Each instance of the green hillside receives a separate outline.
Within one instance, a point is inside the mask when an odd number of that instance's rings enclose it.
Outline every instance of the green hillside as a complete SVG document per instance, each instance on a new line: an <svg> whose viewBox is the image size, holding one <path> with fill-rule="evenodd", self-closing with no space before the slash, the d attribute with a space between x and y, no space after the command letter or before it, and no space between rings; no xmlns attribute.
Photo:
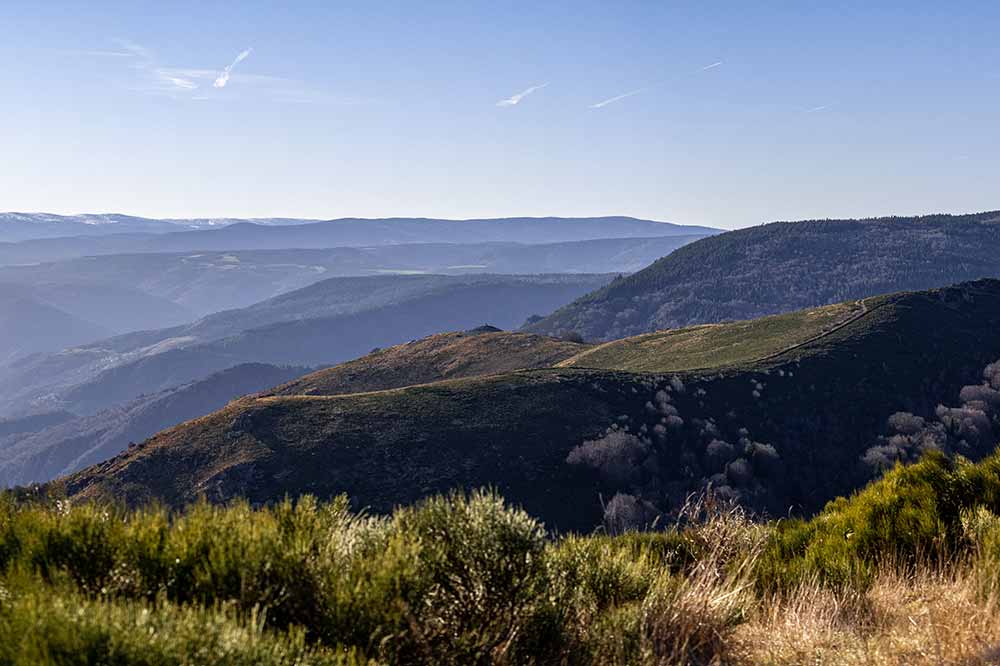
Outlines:
<svg viewBox="0 0 1000 666"><path fill-rule="evenodd" d="M899 291L927 289L974 279L1000 276L1000 211L960 216L939 215L910 218L893 217L864 220L824 220L774 223L712 236L680 248L641 271L618 280L563 307L545 319L525 328L531 332L553 334L575 331L589 341L606 341L664 329L759 317Z"/></svg>
<svg viewBox="0 0 1000 666"><path fill-rule="evenodd" d="M605 343L581 352L558 364L562 367L579 367L617 369L638 372L678 372L744 365L778 355L797 346L801 346L852 322L867 312L866 306L861 301L854 303L843 303L757 319L723 324L712 324L655 332Z"/></svg>
<svg viewBox="0 0 1000 666"><path fill-rule="evenodd" d="M156 498L178 506L204 495L215 501L243 496L258 503L305 492L325 497L347 491L358 504L379 511L456 487L494 486L556 528L588 530L601 521L603 499L622 492L648 503L651 511L670 514L692 493L711 485L727 497L773 515L816 511L828 500L862 485L878 471L861 460L874 449L879 456L910 455L899 439L895 455L880 446L890 416L901 411L932 420L938 405L955 405L964 387L981 382L984 368L1000 357L1000 281L981 281L938 290L893 295L867 300L867 311L816 337L815 316L797 315L798 329L779 319L757 323L757 331L771 331L776 341L709 368L672 373L580 368L543 369L348 395L276 395L242 399L213 414L166 431L118 457L67 478L69 492L90 498L107 494L133 502ZM977 436L963 435L956 449L974 457L993 447L987 424L979 423ZM957 434L964 427L960 410L941 416ZM825 312L830 322L857 309L851 304ZM712 336L724 352L733 338L721 333ZM650 367L654 362L633 353L628 363Z"/></svg>

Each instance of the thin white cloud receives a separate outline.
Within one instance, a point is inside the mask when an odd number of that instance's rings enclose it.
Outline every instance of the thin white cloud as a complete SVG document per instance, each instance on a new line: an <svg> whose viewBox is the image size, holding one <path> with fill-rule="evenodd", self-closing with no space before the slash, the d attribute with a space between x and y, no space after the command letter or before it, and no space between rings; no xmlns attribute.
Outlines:
<svg viewBox="0 0 1000 666"><path fill-rule="evenodd" d="M240 89L245 89L255 95L281 103L351 105L367 103L371 100L314 89L306 82L298 79L258 74L238 74L233 72L234 67L253 52L249 48L237 55L233 62L220 73L218 69L163 66L152 51L139 44L118 38L115 42L121 50L108 53L119 53L124 61L139 74L138 79L129 89L146 94L203 101L213 98L212 88L219 88L238 81Z"/></svg>
<svg viewBox="0 0 1000 666"><path fill-rule="evenodd" d="M199 87L198 83L190 76L183 71L159 66L152 52L144 46L128 40L116 39L115 41L121 48L122 52L105 52L131 58L133 68L144 72L147 82L134 88L139 91L157 94L181 92L194 90Z"/></svg>
<svg viewBox="0 0 1000 666"><path fill-rule="evenodd" d="M501 107L514 106L518 104L526 97L534 92L544 88L549 84L547 82L542 84L530 87L522 92L500 101L496 103L496 106Z"/></svg>
<svg viewBox="0 0 1000 666"><path fill-rule="evenodd" d="M248 48L238 54L231 64L225 67L223 71L216 79L213 84L213 87L218 88L224 88L227 84L230 78L230 74L233 68L239 63L248 57L251 53L252 49Z"/></svg>
<svg viewBox="0 0 1000 666"><path fill-rule="evenodd" d="M160 81L168 85L181 90L193 90L198 88L198 84L192 80L181 77L169 75L168 70L158 69L154 71Z"/></svg>
<svg viewBox="0 0 1000 666"><path fill-rule="evenodd" d="M806 113L815 113L823 111L828 109L830 107L827 105L823 105L814 107L805 110Z"/></svg>
<svg viewBox="0 0 1000 666"><path fill-rule="evenodd" d="M589 106L589 108L594 109L601 108L641 93L646 91L648 88L641 88L629 92L612 97Z"/></svg>
<svg viewBox="0 0 1000 666"><path fill-rule="evenodd" d="M719 61L708 65L701 68L700 71L707 71L721 66L725 63L723 61Z"/></svg>

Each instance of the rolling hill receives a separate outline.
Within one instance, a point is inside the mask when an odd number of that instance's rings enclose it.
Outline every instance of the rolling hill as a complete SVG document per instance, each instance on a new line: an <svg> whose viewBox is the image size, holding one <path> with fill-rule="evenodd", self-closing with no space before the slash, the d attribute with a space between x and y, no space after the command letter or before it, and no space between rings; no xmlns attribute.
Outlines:
<svg viewBox="0 0 1000 666"><path fill-rule="evenodd" d="M457 378L483 376L523 369L550 367L579 353L587 345L531 334L504 332L489 325L468 331L437 334L404 344L374 351L364 357L307 375L261 394L271 396L308 395L334 395L384 390Z"/></svg>
<svg viewBox="0 0 1000 666"><path fill-rule="evenodd" d="M663 329L757 317L897 291L927 289L979 278L1000 276L1000 211L962 216L939 215L910 218L884 218L864 220L826 220L771 224L716 235L687 245L638 272L621 279L566 306L525 330L546 334L575 331L589 341L605 341Z"/></svg>
<svg viewBox="0 0 1000 666"><path fill-rule="evenodd" d="M361 356L375 347L384 347L448 330L463 330L487 323L504 328L515 328L533 314L549 311L607 282L610 276L590 275L524 276L470 275L466 276L389 276L365 278L333 278L246 308L212 315L187 326L130 334L54 354L33 356L0 368L0 413L65 409L81 414L102 410L145 393L153 393L194 380L237 364L257 362L278 365L325 366Z"/></svg>
<svg viewBox="0 0 1000 666"><path fill-rule="evenodd" d="M106 337L112 332L108 329L59 309L34 297L30 292L26 293L0 285L0 364L38 352L56 350Z"/></svg>
<svg viewBox="0 0 1000 666"><path fill-rule="evenodd" d="M119 284L95 284L80 280L57 283L45 282L7 283L0 280L0 364L38 352L53 352L146 327L160 327L174 325L192 318L192 313L174 303Z"/></svg>
<svg viewBox="0 0 1000 666"><path fill-rule="evenodd" d="M489 326L468 331L441 334L372 353L353 361L306 375L308 368L247 364L236 366L183 386L134 399L131 403L79 418L62 412L8 422L0 421L0 486L43 482L117 455L133 442L141 441L161 430L220 408L232 399L276 386L267 394L298 393L330 395L422 383L448 378L482 376L524 368L547 367L580 351L583 345L530 334L502 332Z"/></svg>
<svg viewBox="0 0 1000 666"><path fill-rule="evenodd" d="M110 293L124 285L189 313L188 317L170 322L187 321L219 311L245 307L261 301L332 277L425 274L501 273L506 274L557 273L630 273L641 269L675 249L700 238L705 234L643 238L615 238L529 245L520 243L427 243L366 247L127 254L94 256L13 266L0 266L0 282L28 286L47 284L102 286ZM143 330L168 325L151 319L145 325L131 326L124 330Z"/></svg>
<svg viewBox="0 0 1000 666"><path fill-rule="evenodd" d="M126 405L83 417L61 412L11 421L5 431L4 422L0 420L0 487L43 482L62 474L67 474L120 453L131 443L143 440L163 429L221 408L232 399L267 388L308 372L305 367L279 367L261 364L246 364L224 370L199 381L138 398Z"/></svg>
<svg viewBox="0 0 1000 666"><path fill-rule="evenodd" d="M155 498L178 506L203 494L217 502L242 495L257 503L300 493L349 494L357 504L379 512L454 487L495 486L510 499L561 530L588 530L601 521L601 499L624 492L665 513L675 510L689 493L713 484L717 492L772 515L815 512L828 500L861 485L875 472L861 460L887 432L887 418L905 409L913 419L947 418L957 434L963 430L966 411L988 410L986 402L971 403L953 412L937 406L993 390L981 385L983 368L1000 357L1000 281L984 280L936 290L900 293L795 315L687 332L702 339L693 353L686 337L585 350L564 362L572 367L529 370L343 395L305 394L324 387L305 382L235 401L220 411L163 432L111 460L66 478L68 492L81 498L108 494L135 503ZM988 427L978 420L978 439L963 434L962 450L973 458L995 445ZM733 347L747 327L772 340L749 347ZM339 372L332 393L351 372Z"/></svg>

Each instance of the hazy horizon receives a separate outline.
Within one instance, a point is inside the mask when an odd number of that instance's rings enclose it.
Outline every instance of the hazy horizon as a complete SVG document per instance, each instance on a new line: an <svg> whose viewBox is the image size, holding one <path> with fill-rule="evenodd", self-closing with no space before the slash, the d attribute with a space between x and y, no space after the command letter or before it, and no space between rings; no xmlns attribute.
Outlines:
<svg viewBox="0 0 1000 666"><path fill-rule="evenodd" d="M713 225L683 220L633 216L616 213L569 215L516 214L491 217L483 216L439 217L418 214L385 216L343 215L324 217L301 217L283 214L238 216L234 215L193 215L180 217L159 215L143 215L131 212L113 210L60 212L49 210L2 210L0 214L76 216L121 216L163 221L206 220L233 220L251 222L256 220L283 219L295 220L304 223L323 222L347 219L363 220L422 219L460 222L497 219L536 219L551 218L574 219L623 217L674 225L711 228ZM978 210L946 210L904 211L892 210L877 214L865 214L854 216L837 216L825 215L812 218L767 219L748 223L739 227L714 227L721 230L734 230L778 222L791 222L809 219L869 219L887 217L917 217L943 214L958 216L976 214L1000 209L999 205Z"/></svg>

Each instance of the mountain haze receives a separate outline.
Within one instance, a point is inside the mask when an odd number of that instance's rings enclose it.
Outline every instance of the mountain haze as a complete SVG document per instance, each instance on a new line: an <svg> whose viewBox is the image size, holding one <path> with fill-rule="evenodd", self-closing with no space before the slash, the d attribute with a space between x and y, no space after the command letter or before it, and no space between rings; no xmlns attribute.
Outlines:
<svg viewBox="0 0 1000 666"><path fill-rule="evenodd" d="M102 287L109 293L126 285L176 309L187 311L189 316L168 323L187 321L223 310L239 308L333 277L392 275L396 274L543 273L628 273L642 269L660 257L705 235L685 235L644 238L617 238L538 244L510 243L432 243L316 249L245 250L101 255L0 267L0 282L28 286L43 284L64 285L85 284L93 290ZM144 330L167 325L152 316L145 324L117 330ZM133 311L123 306L121 315Z"/></svg>
<svg viewBox="0 0 1000 666"><path fill-rule="evenodd" d="M144 393L154 393L242 363L312 366L329 365L361 356L375 347L384 347L448 330L464 330L487 323L506 329L519 327L530 315L547 312L608 282L611 276L589 275L519 276L468 275L464 276L390 276L363 278L333 278L243 309L218 313L187 326L124 335L53 354L34 356L0 367L0 409L12 414L24 411L67 409L82 414L101 410Z"/></svg>
<svg viewBox="0 0 1000 666"><path fill-rule="evenodd" d="M125 405L82 417L61 413L35 416L36 423L19 427L12 423L9 433L4 436L3 422L0 422L0 487L43 482L62 474L67 474L116 455L127 448L130 443L141 441L161 430L220 408L233 399L274 385L307 372L307 367L278 367L261 364L246 364L227 369L196 382L141 397Z"/></svg>
<svg viewBox="0 0 1000 666"><path fill-rule="evenodd" d="M515 242L528 244L579 241L612 238L637 238L712 234L719 231L708 227L688 226L624 217L600 217L596 218L523 218L448 220L413 218L369 219L349 218L319 222L276 226L249 222L240 222L219 228L167 233L126 233L31 240L14 243L0 243L0 266L61 260L84 256L141 253L229 251L234 250L321 249L335 247L360 247L420 243L458 243Z"/></svg>

